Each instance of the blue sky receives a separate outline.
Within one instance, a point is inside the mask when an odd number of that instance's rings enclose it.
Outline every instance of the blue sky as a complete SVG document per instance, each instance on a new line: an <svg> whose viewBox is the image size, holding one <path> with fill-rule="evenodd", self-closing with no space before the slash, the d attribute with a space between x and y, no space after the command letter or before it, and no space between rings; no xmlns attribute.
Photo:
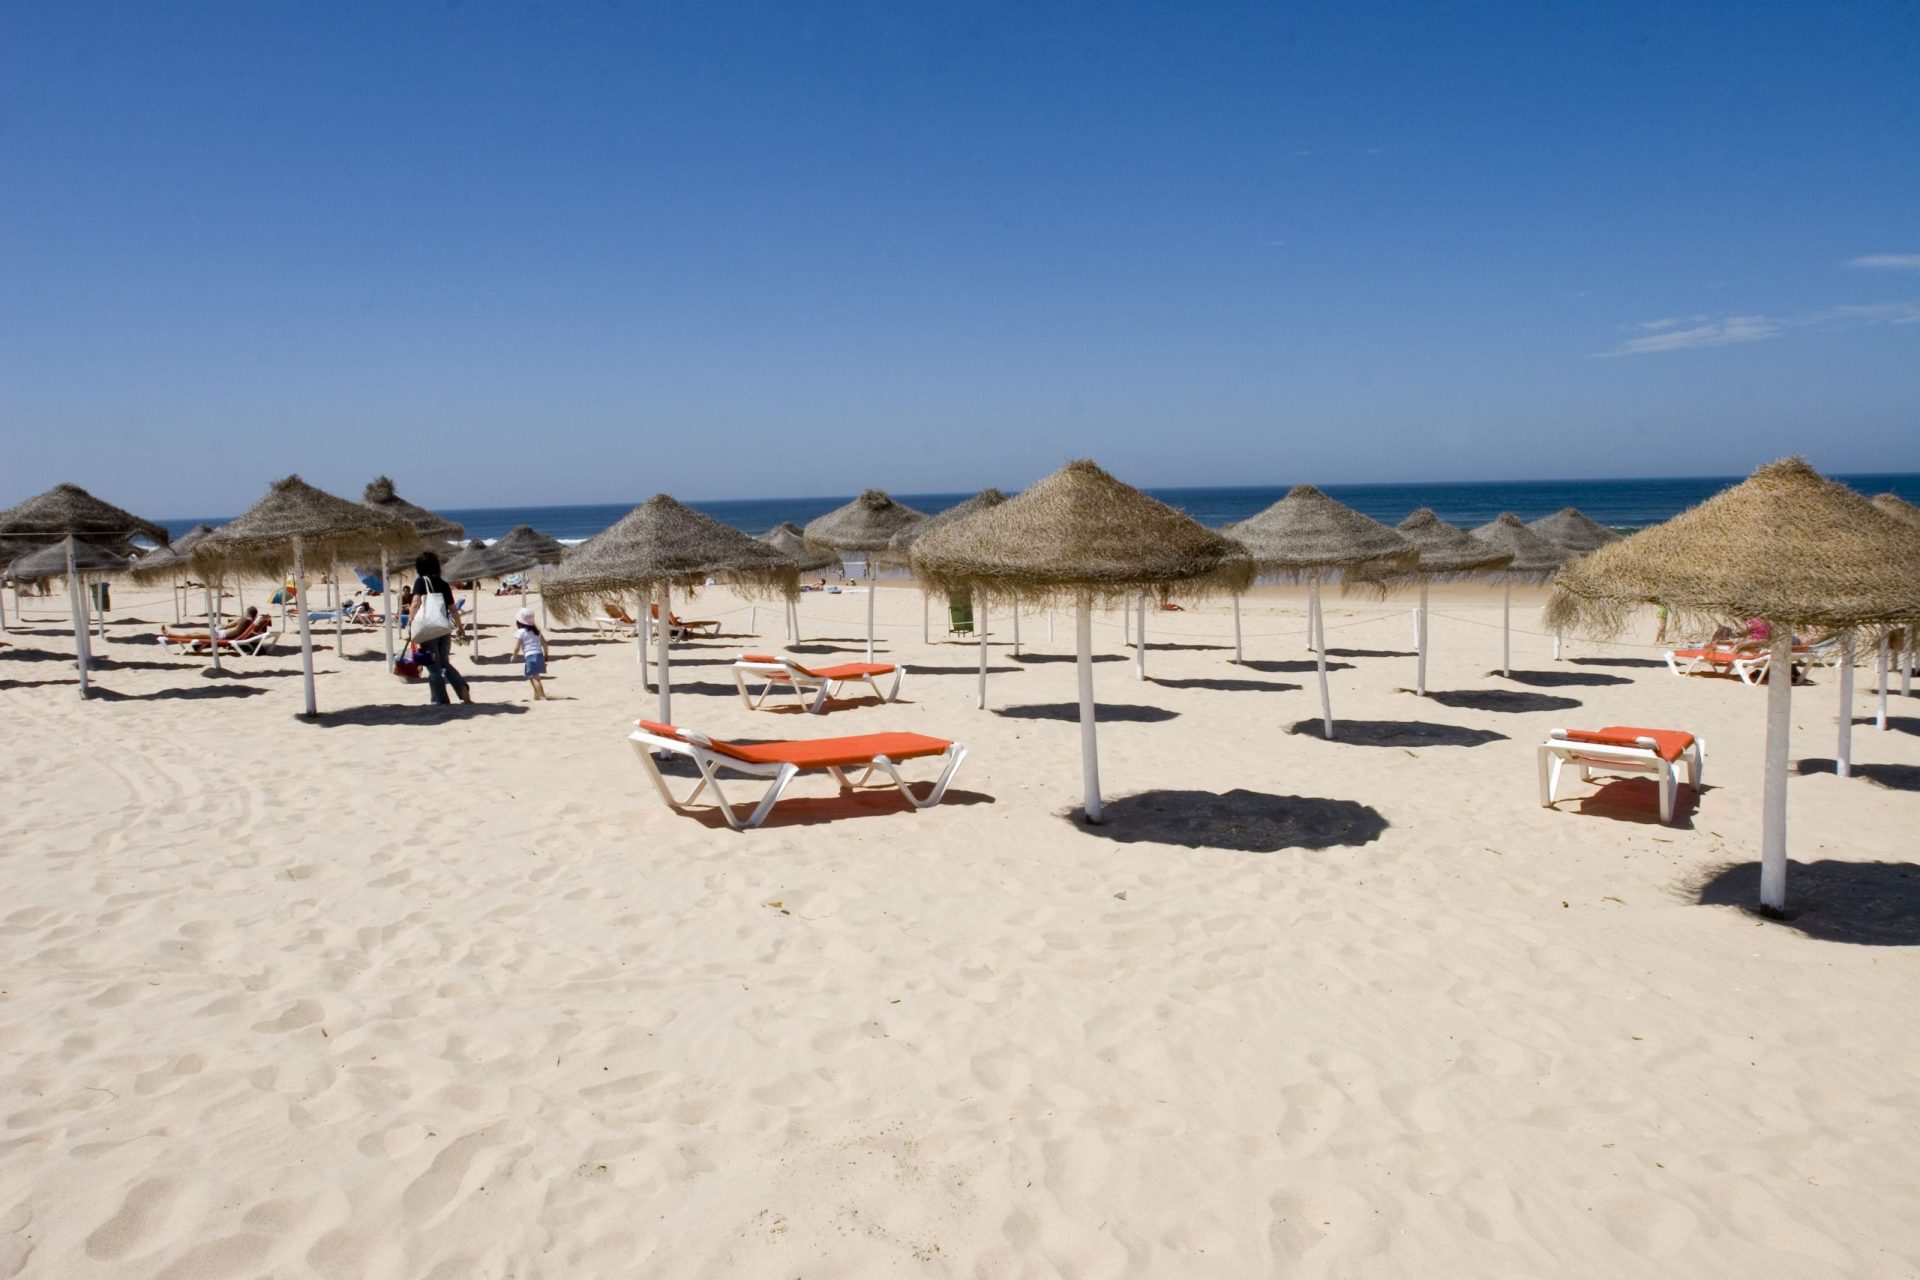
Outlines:
<svg viewBox="0 0 1920 1280"><path fill-rule="evenodd" d="M383 470L413 499L437 505L636 500L661 489L694 499L1018 485L1084 453L1140 484L1179 485L1733 473L1792 450L1835 472L1920 468L1920 5L1058 5L134 4L3 2L0 20L0 405L7 503L67 478L152 515L238 511L288 470L348 494Z"/></svg>

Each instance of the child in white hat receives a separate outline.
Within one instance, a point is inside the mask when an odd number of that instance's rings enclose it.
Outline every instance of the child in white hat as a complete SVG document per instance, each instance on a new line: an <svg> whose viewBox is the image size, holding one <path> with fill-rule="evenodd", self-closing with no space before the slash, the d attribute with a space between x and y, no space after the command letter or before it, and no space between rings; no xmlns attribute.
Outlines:
<svg viewBox="0 0 1920 1280"><path fill-rule="evenodd" d="M525 677L531 686L535 700L546 700L548 696L544 689L544 678L546 674L546 660L544 638L536 623L533 610L523 607L516 613L516 638L514 651L516 655L523 657Z"/></svg>

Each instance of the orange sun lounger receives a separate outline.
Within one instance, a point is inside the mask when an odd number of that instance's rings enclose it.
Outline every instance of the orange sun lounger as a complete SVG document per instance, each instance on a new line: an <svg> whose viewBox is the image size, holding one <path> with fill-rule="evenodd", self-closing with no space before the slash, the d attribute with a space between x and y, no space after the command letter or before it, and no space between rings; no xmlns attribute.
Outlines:
<svg viewBox="0 0 1920 1280"><path fill-rule="evenodd" d="M1542 807L1555 805L1561 772L1568 763L1577 766L1582 781L1590 781L1594 769L1617 773L1643 773L1653 775L1658 783L1661 822L1669 825L1673 822L1679 767L1685 763L1689 783L1697 794L1702 784L1704 745L1694 734L1682 731L1623 726L1610 726L1591 731L1553 728L1537 753Z"/></svg>
<svg viewBox="0 0 1920 1280"><path fill-rule="evenodd" d="M820 739L738 744L710 737L690 729L641 720L629 738L663 800L676 812L687 813L703 791L712 789L724 820L736 831L761 826L792 780L804 771L824 770L832 776L844 794L866 784L875 774L882 773L915 809L929 807L940 802L967 752L964 745L916 733L882 733ZM771 780L766 792L744 819L727 800L716 773L723 770ZM682 756L694 764L702 780L684 800L674 798L653 754L657 751ZM896 768L901 761L938 757L946 762L925 801L915 796ZM859 777L849 779L846 770L861 769Z"/></svg>
<svg viewBox="0 0 1920 1280"><path fill-rule="evenodd" d="M806 710L814 714L822 714L829 699L838 696L844 684L863 680L883 702L896 702L906 669L895 664L852 662L812 669L783 654L742 654L732 667L731 672L739 694L749 709L759 709L771 694L780 689L791 690ZM749 687L753 681L765 681L764 686L756 696ZM884 691L879 681L890 674L894 678Z"/></svg>

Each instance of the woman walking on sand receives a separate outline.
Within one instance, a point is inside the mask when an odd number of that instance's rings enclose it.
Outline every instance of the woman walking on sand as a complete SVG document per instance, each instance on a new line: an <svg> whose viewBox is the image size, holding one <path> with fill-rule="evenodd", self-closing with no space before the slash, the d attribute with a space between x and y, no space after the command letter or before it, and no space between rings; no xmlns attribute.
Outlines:
<svg viewBox="0 0 1920 1280"><path fill-rule="evenodd" d="M462 702L472 703L468 682L451 665L450 657L454 631L460 626L460 618L452 588L442 576L440 560L435 552L425 550L416 558L415 567L418 575L411 589L410 633L421 663L428 673L432 705L449 705L447 687L450 683Z"/></svg>

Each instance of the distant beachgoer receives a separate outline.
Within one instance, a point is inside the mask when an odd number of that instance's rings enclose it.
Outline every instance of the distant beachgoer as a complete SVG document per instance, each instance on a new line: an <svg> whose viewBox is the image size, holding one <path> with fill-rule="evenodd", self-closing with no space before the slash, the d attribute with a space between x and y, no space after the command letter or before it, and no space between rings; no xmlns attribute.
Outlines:
<svg viewBox="0 0 1920 1280"><path fill-rule="evenodd" d="M516 636L514 653L523 658L525 676L531 687L535 700L546 700L548 696L544 689L544 678L546 674L546 659L544 637L535 622L534 612L529 608L522 607L516 614Z"/></svg>
<svg viewBox="0 0 1920 1280"><path fill-rule="evenodd" d="M1756 643L1768 643L1771 638L1771 631L1770 624L1762 618L1752 617L1746 621L1748 639Z"/></svg>
<svg viewBox="0 0 1920 1280"><path fill-rule="evenodd" d="M450 632L436 637L414 640L418 658L428 673L432 705L450 705L446 686L450 684L463 702L472 703L471 693L465 678L452 667L450 659L453 637ZM439 557L433 551L423 551L415 560L417 577L410 590L411 597L418 602L431 593L444 599L449 626L456 631L460 626L460 617L453 590L442 575ZM410 612L410 624L417 632L425 606L416 606Z"/></svg>
<svg viewBox="0 0 1920 1280"><path fill-rule="evenodd" d="M1653 642L1658 645L1666 642L1670 613L1669 607L1664 603L1656 603L1656 614L1658 623Z"/></svg>

